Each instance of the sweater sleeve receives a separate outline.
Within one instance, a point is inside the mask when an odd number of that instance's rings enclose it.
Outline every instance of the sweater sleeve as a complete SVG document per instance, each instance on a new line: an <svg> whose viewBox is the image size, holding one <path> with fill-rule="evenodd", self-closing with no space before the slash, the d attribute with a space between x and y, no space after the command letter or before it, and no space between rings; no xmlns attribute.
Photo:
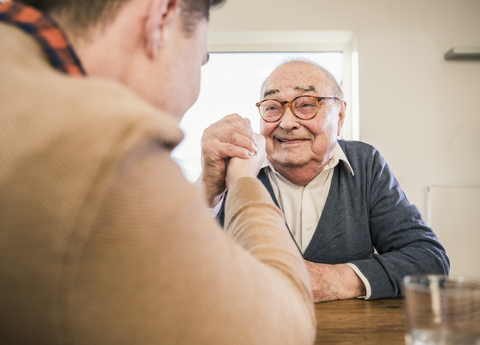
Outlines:
<svg viewBox="0 0 480 345"><path fill-rule="evenodd" d="M268 193L260 182L254 178L242 178L229 190L225 232L208 213L202 190L186 181L177 165L170 159L169 152L158 144L150 142L135 149L111 172L102 179L108 185L96 210L85 210L93 220L79 222L79 232L88 232L66 288L67 304L63 320L67 343L102 344L313 344L315 337L316 322L308 275L302 258L289 236L282 215L272 202Z"/></svg>
<svg viewBox="0 0 480 345"><path fill-rule="evenodd" d="M404 276L415 274L449 274L449 260L443 247L434 233L425 223L417 207L409 202L385 160L375 149L367 166L367 183L369 192L367 196L369 211L369 223L372 242L378 253L372 254L369 258L352 262L360 271L369 282L371 289L371 299L403 296L403 288L402 283Z"/></svg>

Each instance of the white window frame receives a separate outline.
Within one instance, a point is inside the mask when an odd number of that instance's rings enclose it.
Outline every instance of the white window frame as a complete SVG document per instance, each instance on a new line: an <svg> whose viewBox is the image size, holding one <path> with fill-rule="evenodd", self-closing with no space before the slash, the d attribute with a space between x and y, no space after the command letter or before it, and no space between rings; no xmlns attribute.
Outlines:
<svg viewBox="0 0 480 345"><path fill-rule="evenodd" d="M358 74L358 54L356 48L355 34L350 31L273 31L227 32L209 32L209 46L210 52L219 53L250 52L343 52L343 74L342 87L347 105L346 115L341 138L352 140L359 140L359 119Z"/></svg>

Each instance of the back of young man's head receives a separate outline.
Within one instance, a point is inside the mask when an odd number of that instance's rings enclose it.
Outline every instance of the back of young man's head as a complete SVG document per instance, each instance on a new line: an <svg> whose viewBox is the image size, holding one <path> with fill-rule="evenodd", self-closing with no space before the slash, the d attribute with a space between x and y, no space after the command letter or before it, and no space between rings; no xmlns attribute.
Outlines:
<svg viewBox="0 0 480 345"><path fill-rule="evenodd" d="M98 25L107 25L114 17L123 4L132 0L18 0L18 1L36 8L42 12L49 14L54 14L62 17L66 19L76 33L83 34L87 33L91 27ZM182 21L184 29L187 34L193 30L197 21L203 18L208 19L210 8L221 4L226 0L179 0Z"/></svg>
<svg viewBox="0 0 480 345"><path fill-rule="evenodd" d="M201 67L208 59L208 20L210 8L223 3L226 0L17 0L33 7L55 19L65 32L87 75L115 81L126 86L151 104L177 118L181 118L197 99L200 87Z"/></svg>

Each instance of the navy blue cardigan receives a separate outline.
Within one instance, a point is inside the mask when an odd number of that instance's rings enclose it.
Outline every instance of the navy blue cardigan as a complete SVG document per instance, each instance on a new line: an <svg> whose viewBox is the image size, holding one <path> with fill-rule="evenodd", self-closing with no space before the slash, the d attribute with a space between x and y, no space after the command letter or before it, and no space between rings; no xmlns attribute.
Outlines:
<svg viewBox="0 0 480 345"><path fill-rule="evenodd" d="M363 142L338 140L355 173L354 177L342 161L335 168L330 189L324 209L312 239L303 256L307 261L330 264L351 263L357 266L369 282L371 287L371 299L403 296L402 278L407 275L418 274L449 274L449 260L443 247L431 228L427 227L417 207L409 202L385 160L374 147ZM263 169L258 176L270 193L276 205L278 204L268 178ZM223 206L218 218L223 226ZM375 248L378 254L374 253Z"/></svg>

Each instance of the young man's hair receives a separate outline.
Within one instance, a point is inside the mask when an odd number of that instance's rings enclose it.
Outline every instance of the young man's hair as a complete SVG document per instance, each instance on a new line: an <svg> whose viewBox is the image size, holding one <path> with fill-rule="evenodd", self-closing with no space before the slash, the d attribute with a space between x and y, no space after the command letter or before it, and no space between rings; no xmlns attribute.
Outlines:
<svg viewBox="0 0 480 345"><path fill-rule="evenodd" d="M88 32L90 28L99 25L106 25L113 19L122 5L131 0L16 0L35 8L44 13L58 15L67 19L75 33L84 34ZM183 27L187 34L191 33L194 29L197 21L203 18L208 19L210 8L221 4L226 0L180 0L180 9Z"/></svg>

